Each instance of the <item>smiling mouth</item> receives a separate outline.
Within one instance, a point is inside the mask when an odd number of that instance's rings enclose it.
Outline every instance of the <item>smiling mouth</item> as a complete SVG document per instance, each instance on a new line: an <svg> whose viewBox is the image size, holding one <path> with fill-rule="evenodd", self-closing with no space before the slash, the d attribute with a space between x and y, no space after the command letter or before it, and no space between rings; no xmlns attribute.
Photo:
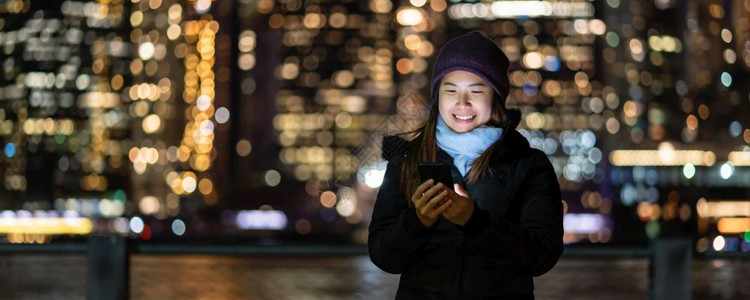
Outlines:
<svg viewBox="0 0 750 300"><path fill-rule="evenodd" d="M453 114L454 118L461 121L468 121L472 120L477 116L475 115L457 115Z"/></svg>

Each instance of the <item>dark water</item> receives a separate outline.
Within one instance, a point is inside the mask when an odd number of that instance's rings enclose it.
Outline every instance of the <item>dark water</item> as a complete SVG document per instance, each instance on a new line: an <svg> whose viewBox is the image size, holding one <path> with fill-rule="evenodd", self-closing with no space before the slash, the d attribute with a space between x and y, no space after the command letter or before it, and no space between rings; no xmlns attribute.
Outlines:
<svg viewBox="0 0 750 300"><path fill-rule="evenodd" d="M133 255L131 260L130 299L393 299L398 282L398 276L384 273L371 264L366 256L316 258L304 257L249 257L202 255L140 255ZM535 279L536 299L648 299L648 261L644 259L592 259L563 257L553 271ZM5 254L0 254L0 299L85 299L86 287L86 257L81 254ZM749 260L693 260L693 299L750 299Z"/></svg>

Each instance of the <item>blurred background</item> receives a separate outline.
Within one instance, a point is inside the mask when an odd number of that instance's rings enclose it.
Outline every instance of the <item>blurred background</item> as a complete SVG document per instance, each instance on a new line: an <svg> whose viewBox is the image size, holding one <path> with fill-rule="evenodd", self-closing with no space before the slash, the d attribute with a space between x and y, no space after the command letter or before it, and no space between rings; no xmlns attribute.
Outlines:
<svg viewBox="0 0 750 300"><path fill-rule="evenodd" d="M44 266L86 274L86 258L54 245L85 245L91 236L115 236L139 247L134 252L226 253L242 245L270 255L295 247L293 253L321 253L356 254L343 259L346 268L368 280L394 285L398 280L377 270L364 256L368 223L386 164L380 156L381 137L416 127L425 115L431 65L443 42L477 28L493 38L510 58L511 92L507 104L524 112L519 131L553 162L563 193L566 254L581 249L580 259L563 260L552 276L562 280L581 270L614 276L601 282L630 282L645 294L649 288L649 253L656 239L679 238L688 241L690 256L706 259L693 265L693 296L730 297L750 294L731 274L746 274L750 239L750 0L465 1L457 0L302 1L298 0L134 0L58 1L0 0L0 247L0 262L14 273ZM146 255L131 261L131 295L140 295L138 270L158 278L146 264L171 263ZM354 286L312 296L372 297ZM32 279L0 283L13 297L33 292L17 286ZM601 271L606 265L585 258L611 252L617 268ZM285 270L310 261L298 257L267 264ZM698 285L699 275L724 278L719 287ZM27 257L21 254L28 249L49 249L56 254ZM337 263L325 261L301 270L325 269ZM184 258L194 264L211 257ZM255 266L255 258L236 258Z"/></svg>

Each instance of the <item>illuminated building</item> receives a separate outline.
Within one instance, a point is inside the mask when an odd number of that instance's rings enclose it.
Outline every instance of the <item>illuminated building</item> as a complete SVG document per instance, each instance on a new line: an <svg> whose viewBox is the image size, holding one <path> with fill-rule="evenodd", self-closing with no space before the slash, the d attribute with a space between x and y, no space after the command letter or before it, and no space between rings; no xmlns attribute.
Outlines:
<svg viewBox="0 0 750 300"><path fill-rule="evenodd" d="M3 2L0 12L0 42L3 46L3 73L0 79L0 107L3 153L2 157L3 187L0 191L0 209L4 210L3 216L4 232L20 235L19 228L38 221L40 226L30 233L39 235L33 242L50 241L46 234L61 233L81 234L91 232L91 221L77 217L107 216L112 217L123 215L125 206L124 190L128 186L127 165L124 155L128 145L128 116L121 92L131 49L120 27L125 6L124 1L109 1L105 3L64 1L54 3L23 1ZM33 239L8 236L9 240L28 241ZM86 226L80 227L70 225L76 222Z"/></svg>
<svg viewBox="0 0 750 300"><path fill-rule="evenodd" d="M611 183L620 203L626 207L635 207L639 221L623 215L614 222L628 228L644 227L640 234L634 234L628 239L635 240L644 234L649 238L674 235L690 235L696 238L696 252L717 251L748 251L750 239L738 228L745 226L744 231L750 231L746 224L747 212L739 208L727 215L726 207L740 208L750 200L744 192L750 184L750 171L746 166L750 133L745 117L749 112L747 76L750 69L750 50L747 38L750 7L746 1L607 1L609 31L605 34L606 44L601 57L611 67L607 70L612 93L622 104L607 122L607 128L612 134L612 151L609 155Z"/></svg>
<svg viewBox="0 0 750 300"><path fill-rule="evenodd" d="M364 174L358 174L359 169L371 161L377 164L374 144L380 142L375 130L390 111L396 91L393 79L393 46L394 34L390 28L391 12L394 4L387 0L370 1L365 5L357 1L327 2L292 1L258 1L258 11L266 15L267 25L274 33L260 33L244 28L241 34L260 37L264 34L276 35L281 48L279 62L273 70L273 76L279 80L279 88L275 95L273 126L276 133L273 139L279 144L278 157L282 165L270 168L255 186L276 186L281 180L280 187L289 188L308 194L296 194L296 200L276 203L266 200L262 203L303 216L294 221L296 231L301 234L309 232L312 225L312 232L348 232L350 224L358 224L370 212L359 209L363 203L374 201L374 189L365 186ZM255 77L241 78L243 91L247 80L257 80L269 75L254 73ZM242 69L247 57L251 54L242 52L238 62ZM260 142L249 141L253 146Z"/></svg>
<svg viewBox="0 0 750 300"><path fill-rule="evenodd" d="M217 78L216 71L226 72L226 66L217 63L220 58L226 60L228 51L217 51L217 45L222 41L227 49L229 42L220 25L209 12L212 6L212 1L134 1L130 11L130 41L137 52L129 66L132 73L132 83L128 87L129 105L132 119L132 134L133 144L129 151L133 189L132 198L137 206L139 215L151 215L160 220L176 216L196 213L202 206L215 206L218 202L218 188L214 179L215 160L219 153L214 144L221 134L219 129L227 126L229 111L226 106L228 101L227 76Z"/></svg>
<svg viewBox="0 0 750 300"><path fill-rule="evenodd" d="M233 31L231 27L233 3L202 0L174 1L134 0L130 9L130 41L137 50L129 67L132 72L132 81L128 90L133 144L128 153L131 164L132 199L136 208L131 215L140 215L139 222L130 221L130 231L139 234L141 238L190 235L203 237L211 233L204 225L211 218L208 212L227 206L227 201L220 201L229 195L232 186L230 170L234 149L231 144L232 76Z"/></svg>
<svg viewBox="0 0 750 300"><path fill-rule="evenodd" d="M14 1L0 3L0 46L3 75L0 79L0 128L2 179L0 202L0 233L11 233L13 242L49 241L48 237L21 235L20 218L91 218L91 230L151 238L197 238L223 236L300 238L334 236L360 241L385 169L379 151L382 136L411 128L423 118L432 62L443 42L473 29L483 30L500 45L511 60L509 106L520 108L525 116L519 131L550 157L560 180L566 207L566 243L643 243L662 234L689 233L697 237L696 249L750 249L738 235L749 217L743 207L750 174L748 107L750 4L746 1L485 1L425 0L311 1L116 0L110 1L65 1L60 5ZM36 232L56 232L60 227L51 226ZM70 231L82 232L90 228L83 224Z"/></svg>

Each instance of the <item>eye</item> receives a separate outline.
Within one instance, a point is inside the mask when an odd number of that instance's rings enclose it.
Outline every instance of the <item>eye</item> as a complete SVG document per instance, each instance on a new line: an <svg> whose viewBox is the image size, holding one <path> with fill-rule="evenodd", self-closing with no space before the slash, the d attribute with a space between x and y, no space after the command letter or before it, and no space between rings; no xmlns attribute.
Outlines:
<svg viewBox="0 0 750 300"><path fill-rule="evenodd" d="M481 90L474 90L476 91L471 91L472 94L482 94L485 92Z"/></svg>
<svg viewBox="0 0 750 300"><path fill-rule="evenodd" d="M455 93L456 91L457 90L450 89L446 89L445 92L448 93Z"/></svg>

